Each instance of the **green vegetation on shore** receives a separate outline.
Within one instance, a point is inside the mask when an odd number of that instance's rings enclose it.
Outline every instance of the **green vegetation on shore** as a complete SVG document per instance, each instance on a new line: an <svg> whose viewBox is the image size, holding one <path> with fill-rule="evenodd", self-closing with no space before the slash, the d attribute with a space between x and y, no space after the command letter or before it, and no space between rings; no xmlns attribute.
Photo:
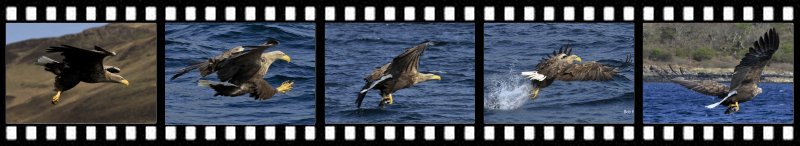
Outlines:
<svg viewBox="0 0 800 146"><path fill-rule="evenodd" d="M645 23L643 26L644 65L659 65L678 64L684 66L702 68L731 68L735 67L747 52L749 48L753 46L753 42L764 34L769 28L775 28L779 35L781 43L778 51L773 56L771 63L768 68L772 70L793 72L794 59L794 34L793 36L794 28L792 23Z"/></svg>

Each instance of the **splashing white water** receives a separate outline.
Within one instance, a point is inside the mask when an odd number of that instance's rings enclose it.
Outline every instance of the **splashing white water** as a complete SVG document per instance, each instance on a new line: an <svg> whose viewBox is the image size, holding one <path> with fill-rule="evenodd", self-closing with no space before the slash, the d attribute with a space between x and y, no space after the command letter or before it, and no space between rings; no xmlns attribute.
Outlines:
<svg viewBox="0 0 800 146"><path fill-rule="evenodd" d="M530 100L529 97L531 86L530 81L521 76L520 73L513 70L506 73L493 75L489 77L487 82L491 83L486 87L486 89L485 108L493 110L511 110L518 109Z"/></svg>

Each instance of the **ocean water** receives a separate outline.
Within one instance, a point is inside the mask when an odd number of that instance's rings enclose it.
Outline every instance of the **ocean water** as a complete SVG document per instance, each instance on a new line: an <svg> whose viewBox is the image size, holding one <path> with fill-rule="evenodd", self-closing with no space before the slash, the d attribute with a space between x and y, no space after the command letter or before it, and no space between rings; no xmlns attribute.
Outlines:
<svg viewBox="0 0 800 146"><path fill-rule="evenodd" d="M330 23L325 25L325 76L325 123L380 123L384 124L395 123L417 124L422 123L474 123L475 111L475 63L474 24L446 23L413 24L405 23ZM424 82L408 88L399 90L393 94L394 104L382 109L377 106L381 98L378 94L379 90L370 90L365 98L360 109L356 107L355 101L358 93L365 84L363 78L377 67L389 62L407 48L414 46L426 40L433 40L436 44L426 49L420 60L420 71L434 72L442 77L442 81L432 81Z"/></svg>
<svg viewBox="0 0 800 146"><path fill-rule="evenodd" d="M166 24L166 73L164 77L166 84L165 118L168 125L216 125L245 124L249 125L272 124L303 125L311 125L315 123L315 58L314 23L220 23L194 24ZM293 90L285 94L277 94L269 100L260 101L246 95L236 97L218 96L212 96L215 92L211 89L197 86L197 82L200 78L197 71L188 73L170 82L170 77L183 67L203 61L210 57L217 55L235 46L261 44L269 38L273 38L282 42L277 46L266 51L281 50L292 58L291 63L280 61L273 63L264 79L274 87L287 80L291 80L295 82ZM218 80L217 75L213 74L204 79L208 80Z"/></svg>
<svg viewBox="0 0 800 146"><path fill-rule="evenodd" d="M643 86L643 109L644 123L693 123L697 124L720 123L728 123L741 124L752 123L775 124L788 124L793 123L793 84L789 83L759 83L759 87L764 91L752 100L745 102L739 103L740 111L729 115L724 114L727 107L725 105L721 105L713 109L707 109L705 106L721 101L718 98L701 94L690 90L683 87L678 84L667 82L645 82Z"/></svg>
<svg viewBox="0 0 800 146"><path fill-rule="evenodd" d="M527 123L568 124L606 124L633 123L634 111L634 64L624 64L626 55L634 55L634 25L630 23L614 23L592 24L570 23L540 24L504 23L490 23L485 25L484 76L484 119L486 123ZM541 59L566 44L570 44L573 48L572 53L582 58L584 62L589 61L597 61L617 68L621 72L611 81L604 82L590 81L557 81L539 92L539 96L535 101L529 100L531 85L530 81L520 76L521 71L532 71Z"/></svg>

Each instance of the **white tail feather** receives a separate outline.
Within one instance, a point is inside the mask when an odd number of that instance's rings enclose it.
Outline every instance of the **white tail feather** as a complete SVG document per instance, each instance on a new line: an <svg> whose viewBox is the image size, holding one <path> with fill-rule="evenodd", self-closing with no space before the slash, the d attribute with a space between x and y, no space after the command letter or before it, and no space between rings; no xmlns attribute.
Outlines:
<svg viewBox="0 0 800 146"><path fill-rule="evenodd" d="M58 62L45 56L41 56L41 57L37 59L37 60L34 64L43 66L47 64L54 63L58 63Z"/></svg>
<svg viewBox="0 0 800 146"><path fill-rule="evenodd" d="M540 74L536 71L526 71L528 72L523 72L520 74L524 76L530 80L534 80L543 81L546 77L545 75L541 74Z"/></svg>
<svg viewBox="0 0 800 146"><path fill-rule="evenodd" d="M391 74L383 76L380 79L372 83L369 88L365 89L359 92L363 94L364 93L371 89L376 85L381 82L387 79L392 78L392 75Z"/></svg>
<svg viewBox="0 0 800 146"><path fill-rule="evenodd" d="M727 96L720 101L710 105L708 105L705 107L711 109L714 108L719 105L723 102L728 98L737 93L737 91L733 90L735 91L730 92Z"/></svg>

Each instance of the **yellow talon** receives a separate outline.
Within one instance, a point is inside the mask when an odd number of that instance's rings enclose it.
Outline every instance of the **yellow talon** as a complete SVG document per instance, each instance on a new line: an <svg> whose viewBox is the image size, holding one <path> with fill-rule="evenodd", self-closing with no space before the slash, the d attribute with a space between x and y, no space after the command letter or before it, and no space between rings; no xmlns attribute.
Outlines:
<svg viewBox="0 0 800 146"><path fill-rule="evenodd" d="M61 91L57 91L57 92L52 98L52 99L51 103L54 104L58 103L60 99L60 95Z"/></svg>
<svg viewBox="0 0 800 146"><path fill-rule="evenodd" d="M728 105L728 106L730 110L730 112L726 112L726 114L734 112L738 112L739 110L739 106L738 102L734 102L734 103Z"/></svg>
<svg viewBox="0 0 800 146"><path fill-rule="evenodd" d="M290 81L286 81L281 84L277 89L280 93L285 94L289 91L292 90L294 81L288 80Z"/></svg>
<svg viewBox="0 0 800 146"><path fill-rule="evenodd" d="M384 106L393 104L393 102L392 95L390 94L386 94L388 95L381 95L383 96L381 102L380 100L379 106L383 108Z"/></svg>
<svg viewBox="0 0 800 146"><path fill-rule="evenodd" d="M388 101L390 105L394 103L393 102L392 94L389 94L388 97Z"/></svg>
<svg viewBox="0 0 800 146"><path fill-rule="evenodd" d="M534 90L533 88L533 92L531 96L531 100L535 100L538 96L538 92L541 90L539 88L535 88Z"/></svg>

